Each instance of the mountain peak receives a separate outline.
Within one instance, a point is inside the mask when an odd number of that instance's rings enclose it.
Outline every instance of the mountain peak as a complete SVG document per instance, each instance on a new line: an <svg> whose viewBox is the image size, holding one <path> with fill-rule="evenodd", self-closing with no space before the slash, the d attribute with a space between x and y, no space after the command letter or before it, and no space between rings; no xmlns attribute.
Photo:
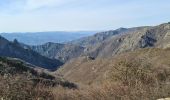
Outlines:
<svg viewBox="0 0 170 100"><path fill-rule="evenodd" d="M129 30L127 28L121 27L115 30L120 31L124 31Z"/></svg>

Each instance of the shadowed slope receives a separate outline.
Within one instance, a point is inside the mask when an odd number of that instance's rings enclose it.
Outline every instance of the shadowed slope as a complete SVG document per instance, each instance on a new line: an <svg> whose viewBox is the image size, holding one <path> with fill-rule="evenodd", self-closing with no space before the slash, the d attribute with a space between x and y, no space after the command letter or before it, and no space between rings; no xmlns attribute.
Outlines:
<svg viewBox="0 0 170 100"><path fill-rule="evenodd" d="M37 53L29 49L25 49L21 47L19 43L17 41L11 42L10 42L4 38L0 36L0 56L9 57L15 58L19 58L34 65L44 68L48 69L53 70L62 65L63 63L58 60L53 60L40 55L40 54Z"/></svg>

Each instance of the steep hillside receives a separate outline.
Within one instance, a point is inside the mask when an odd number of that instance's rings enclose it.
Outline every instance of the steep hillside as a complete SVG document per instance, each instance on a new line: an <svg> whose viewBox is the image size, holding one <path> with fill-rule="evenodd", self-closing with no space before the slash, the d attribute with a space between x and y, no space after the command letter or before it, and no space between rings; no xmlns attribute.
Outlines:
<svg viewBox="0 0 170 100"><path fill-rule="evenodd" d="M58 59L63 62L65 62L73 58L75 58L81 55L84 51L84 47L83 47L76 45L66 44L52 43L50 42L42 45L34 46L29 46L29 48L39 53L44 56L48 57L52 59Z"/></svg>
<svg viewBox="0 0 170 100"><path fill-rule="evenodd" d="M55 69L63 64L63 63L58 60L53 60L40 55L40 54L37 53L29 49L25 49L21 47L19 43L15 40L14 42L10 42L4 38L0 36L0 56L10 57L15 58L19 58L34 65L44 68L53 70L54 69Z"/></svg>

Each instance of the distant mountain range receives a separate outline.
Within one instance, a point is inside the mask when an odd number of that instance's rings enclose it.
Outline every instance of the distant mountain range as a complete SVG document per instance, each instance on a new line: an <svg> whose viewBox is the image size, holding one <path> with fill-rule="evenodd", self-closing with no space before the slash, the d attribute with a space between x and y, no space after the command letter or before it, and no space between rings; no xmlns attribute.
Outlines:
<svg viewBox="0 0 170 100"><path fill-rule="evenodd" d="M1 48L1 55L3 55L13 57L17 57L21 59L23 59L30 63L47 67L57 65L55 66L61 65L74 58L76 58L82 56L88 56L95 59L96 58L105 58L114 56L121 53L129 51L133 51L142 48L148 48L152 47L161 48L166 48L170 47L170 25L169 23L165 23L157 26L148 26L129 28L121 28L114 30L107 31L105 32L97 33L91 36L85 37L75 40L68 42L62 43L58 43L48 42L44 44L40 45L29 45L21 43L20 44L17 40L13 42L10 42L3 38L1 38L2 43ZM54 60L54 59L59 63L50 64L46 64L50 62L52 63ZM66 32L62 34L66 36ZM36 34L33 38L37 38ZM47 35L47 33L42 33L42 35L45 34ZM52 35L54 33L51 33L51 37ZM38 61L43 61L44 62L40 62Z"/></svg>
<svg viewBox="0 0 170 100"><path fill-rule="evenodd" d="M118 54L129 51L133 51L142 48L154 47L161 48L165 48L170 47L170 38L169 40L170 34L170 25L169 23L165 23L157 26L146 26L142 27L126 28L120 28L116 30L112 30L95 34L91 36L80 38L81 39L74 40L65 44L53 43L46 43L42 45L32 46L30 46L30 49L37 52L46 57L51 58L63 60L65 62L73 58L75 58L81 56L89 56L93 58L102 58L111 57Z"/></svg>
<svg viewBox="0 0 170 100"><path fill-rule="evenodd" d="M91 35L97 32L91 31L85 31L69 32L60 31L56 31L54 32L35 32L19 33L20 32L16 33L0 33L0 35L11 41L14 41L12 40L16 39L20 42L30 45L38 45L43 44L48 42L61 43L67 42L70 41L81 38L82 37L90 36Z"/></svg>

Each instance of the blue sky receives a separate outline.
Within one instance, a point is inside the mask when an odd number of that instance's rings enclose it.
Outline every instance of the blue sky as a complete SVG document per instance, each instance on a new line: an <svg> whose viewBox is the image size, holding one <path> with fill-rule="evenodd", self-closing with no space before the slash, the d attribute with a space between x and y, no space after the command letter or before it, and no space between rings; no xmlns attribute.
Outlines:
<svg viewBox="0 0 170 100"><path fill-rule="evenodd" d="M93 30L95 31L100 30L108 30L115 29L121 27L128 27L148 25L155 25L166 22L170 21L170 0L0 0L0 32L24 32L47 31L84 31L82 30L88 31Z"/></svg>

